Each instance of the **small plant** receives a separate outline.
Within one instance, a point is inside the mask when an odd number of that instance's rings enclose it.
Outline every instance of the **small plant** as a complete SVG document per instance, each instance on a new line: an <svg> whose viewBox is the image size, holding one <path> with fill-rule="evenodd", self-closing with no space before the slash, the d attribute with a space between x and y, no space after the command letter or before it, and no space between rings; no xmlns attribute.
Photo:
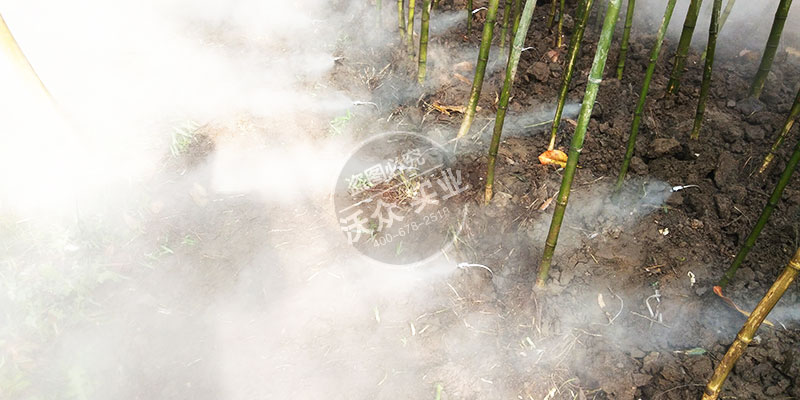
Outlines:
<svg viewBox="0 0 800 400"><path fill-rule="evenodd" d="M348 122L352 119L353 115L351 111L347 110L346 114L342 116L335 117L334 119L329 122L329 135L336 136L342 133L344 129Z"/></svg>
<svg viewBox="0 0 800 400"><path fill-rule="evenodd" d="M192 143L196 141L196 134L201 125L191 120L188 120L181 125L173 129L171 136L170 151L173 156L176 157L183 155Z"/></svg>

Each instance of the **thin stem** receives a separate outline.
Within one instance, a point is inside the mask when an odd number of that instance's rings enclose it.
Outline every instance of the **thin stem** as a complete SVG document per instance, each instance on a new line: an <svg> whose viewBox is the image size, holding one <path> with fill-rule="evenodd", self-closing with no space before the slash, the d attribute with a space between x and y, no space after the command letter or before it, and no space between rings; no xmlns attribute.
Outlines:
<svg viewBox="0 0 800 400"><path fill-rule="evenodd" d="M55 101L29 61L22 51L1 15L0 16L0 54L6 55L16 68L32 86L37 86L44 96L54 103Z"/></svg>
<svg viewBox="0 0 800 400"><path fill-rule="evenodd" d="M405 20L404 8L403 4L404 4L403 0L399 0L397 1L398 13L398 28L400 32L400 36L404 38L405 36L406 23Z"/></svg>
<svg viewBox="0 0 800 400"><path fill-rule="evenodd" d="M469 100L461 126L456 138L460 138L468 133L475 116L477 104L480 96L493 35L494 28L499 0L489 0L489 6L487 12L487 17L484 25L480 48L473 83Z"/></svg>
<svg viewBox="0 0 800 400"><path fill-rule="evenodd" d="M550 12L548 17L547 26L550 29L553 25L556 13L558 2L558 0L553 0L551 1L551 5Z"/></svg>
<svg viewBox="0 0 800 400"><path fill-rule="evenodd" d="M722 30L734 5L735 5L735 0L728 0L720 18L719 29L720 34ZM704 50L701 56L701 61L705 61L708 51Z"/></svg>
<svg viewBox="0 0 800 400"><path fill-rule="evenodd" d="M639 98L635 111L627 146L626 152L614 190L615 195L619 193L621 189L634 152L636 142L646 100L652 78L667 29L676 4L676 0L669 0L656 39L654 46L651 52L648 66Z"/></svg>
<svg viewBox="0 0 800 400"><path fill-rule="evenodd" d="M800 116L800 89L799 89L793 105L781 131L773 145L764 160L759 170L759 173L763 173L774 158L774 154L780 146L788 133L791 129L797 117Z"/></svg>
<svg viewBox="0 0 800 400"><path fill-rule="evenodd" d="M423 9L421 18L420 37L418 68L418 81L420 85L424 84L426 73L427 49L429 34L429 22L432 3L431 0L423 0Z"/></svg>
<svg viewBox="0 0 800 400"><path fill-rule="evenodd" d="M623 76L624 67L629 44L629 41L633 18L635 5L635 0L628 0L625 23L618 61L617 70L617 79L621 80Z"/></svg>
<svg viewBox="0 0 800 400"><path fill-rule="evenodd" d="M473 0L467 0L466 8L467 12L467 34L469 37L470 33L471 35L473 14L472 15L473 9Z"/></svg>
<svg viewBox="0 0 800 400"><path fill-rule="evenodd" d="M414 57L414 51L413 28L414 22L415 4L415 0L408 0L408 12L406 36L408 53L413 60Z"/></svg>
<svg viewBox="0 0 800 400"><path fill-rule="evenodd" d="M781 198L782 194L792 175L800 159L800 140L795 147L791 157L769 199L756 224L751 232L746 239L742 247L737 254L732 264L719 282L720 287L725 288L743 262L749 252L754 245L758 237Z"/></svg>
<svg viewBox="0 0 800 400"><path fill-rule="evenodd" d="M716 368L703 394L702 400L716 400L720 394L722 386L737 360L740 358L760 326L794 280L800 270L800 249L798 249L793 257L750 315L737 335L736 339Z"/></svg>
<svg viewBox="0 0 800 400"><path fill-rule="evenodd" d="M667 92L671 94L677 93L685 64L686 58L688 53L699 12L702 4L702 0L691 0L684 23L678 46L676 52L674 64L667 87Z"/></svg>
<svg viewBox="0 0 800 400"><path fill-rule="evenodd" d="M506 0L503 10L503 17L501 29L499 48L502 50L505 46L505 40L507 35L509 22L511 15L513 11L512 8L513 0ZM503 53L503 51L499 52L501 58Z"/></svg>
<svg viewBox="0 0 800 400"><path fill-rule="evenodd" d="M564 18L565 0L560 0L559 16L557 32L557 37L556 48L560 48L562 44L562 40L563 22Z"/></svg>
<svg viewBox="0 0 800 400"><path fill-rule="evenodd" d="M551 135L548 150L554 149L558 128L560 123L567 94L574 70L574 66L577 59L589 16L594 0L584 0L579 6L579 21L570 41L570 46L568 58L562 77L562 82L555 113L551 128Z"/></svg>
<svg viewBox="0 0 800 400"><path fill-rule="evenodd" d="M702 125L704 113L712 79L713 65L717 39L719 28L719 19L722 2L722 0L714 0L711 19L709 27L709 34L707 47L706 49L707 57L705 61L704 70L695 118L691 135L691 139L698 139Z"/></svg>
<svg viewBox="0 0 800 400"><path fill-rule="evenodd" d="M571 186L575 174L579 156L583 148L583 143L605 66L611 41L619 14L620 0L610 0L606 12L602 31L598 43L586 90L578 120L577 126L570 145L568 158L557 199L555 208L545 246L542 260L539 269L536 286L543 287L547 279L562 222L567 204Z"/></svg>
<svg viewBox="0 0 800 400"><path fill-rule="evenodd" d="M423 0L422 5L422 17L419 29L419 62L417 72L417 80L421 86L425 82L425 72L427 71L428 53L428 26L430 25L431 13L431 0Z"/></svg>
<svg viewBox="0 0 800 400"><path fill-rule="evenodd" d="M792 1L793 0L781 0L775 15L770 34L756 75L750 89L750 95L755 98L759 98L763 89L764 84L769 73L779 44L783 29Z"/></svg>
<svg viewBox="0 0 800 400"><path fill-rule="evenodd" d="M507 110L512 85L517 69L525 38L529 28L532 15L536 6L536 0L526 0L524 8L522 12L520 24L512 45L512 50L509 57L506 68L506 73L503 86L498 104L498 108L488 157L487 180L486 180L484 201L487 205L493 196L493 187L495 167L504 121Z"/></svg>

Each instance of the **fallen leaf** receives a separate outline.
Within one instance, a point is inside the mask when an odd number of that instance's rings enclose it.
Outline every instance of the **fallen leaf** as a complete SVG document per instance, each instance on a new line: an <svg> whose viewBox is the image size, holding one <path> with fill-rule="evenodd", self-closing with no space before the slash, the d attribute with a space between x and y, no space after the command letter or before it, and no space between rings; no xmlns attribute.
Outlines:
<svg viewBox="0 0 800 400"><path fill-rule="evenodd" d="M472 83L469 79L462 75L458 73L454 73L453 76L460 81L465 83L469 85L473 84Z"/></svg>
<svg viewBox="0 0 800 400"><path fill-rule="evenodd" d="M548 150L538 156L539 161L543 165L557 165L563 168L566 164L568 157L563 151L559 150Z"/></svg>
<svg viewBox="0 0 800 400"><path fill-rule="evenodd" d="M549 197L551 198L546 199L543 203L538 209L542 211L547 209L554 199L554 197Z"/></svg>
<svg viewBox="0 0 800 400"><path fill-rule="evenodd" d="M448 115L452 112L464 113L466 110L466 106L455 106L441 105L438 101L434 101L431 105L432 108L438 111L443 114ZM476 110L480 110L480 107L476 107Z"/></svg>
<svg viewBox="0 0 800 400"><path fill-rule="evenodd" d="M730 306L737 310L740 313L749 318L750 317L750 313L742 309L737 305L733 301L733 300L723 295L721 286L714 286L712 290L716 294L724 301ZM764 319L764 323L774 328L774 324L768 320Z"/></svg>
<svg viewBox="0 0 800 400"><path fill-rule="evenodd" d="M549 58L551 62L557 62L559 58L559 52L556 50L554 49L549 51L544 55Z"/></svg>
<svg viewBox="0 0 800 400"><path fill-rule="evenodd" d="M800 57L800 50L797 49L792 47L787 46L786 49L787 54L796 57Z"/></svg>

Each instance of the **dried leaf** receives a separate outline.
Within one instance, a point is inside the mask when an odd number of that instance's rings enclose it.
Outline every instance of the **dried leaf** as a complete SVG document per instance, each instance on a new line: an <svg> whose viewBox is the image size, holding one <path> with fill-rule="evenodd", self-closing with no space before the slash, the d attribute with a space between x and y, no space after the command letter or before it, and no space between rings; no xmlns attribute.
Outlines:
<svg viewBox="0 0 800 400"><path fill-rule="evenodd" d="M472 83L469 79L462 75L458 73L454 73L453 76L460 81L469 85L473 84Z"/></svg>
<svg viewBox="0 0 800 400"><path fill-rule="evenodd" d="M555 49L548 51L545 55L550 61L554 63L558 61L559 57L559 52Z"/></svg>
<svg viewBox="0 0 800 400"><path fill-rule="evenodd" d="M568 156L563 151L559 150L548 150L539 155L538 158L542 165L557 165L561 167L565 167L567 162Z"/></svg>

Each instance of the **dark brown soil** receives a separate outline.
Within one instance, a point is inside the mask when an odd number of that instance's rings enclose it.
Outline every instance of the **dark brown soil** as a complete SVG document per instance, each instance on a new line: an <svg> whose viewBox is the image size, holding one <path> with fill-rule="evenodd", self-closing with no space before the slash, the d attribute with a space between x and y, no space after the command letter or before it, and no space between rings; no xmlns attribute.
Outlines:
<svg viewBox="0 0 800 400"><path fill-rule="evenodd" d="M520 362L496 365L481 378L492 381L491 390L458 372L462 360L450 358L437 340L428 343L432 359L430 382L444 381L444 399L502 399L502 393L515 392L520 399L696 399L745 318L722 303L711 291L757 219L782 170L792 145L785 145L766 174L755 173L791 103L800 71L799 61L779 56L761 101L747 99L747 88L760 57L739 56L739 48L721 49L700 140L689 140L702 67L697 53L691 52L679 95L664 96L675 42L667 40L655 73L623 202L618 207L606 199L609 186L616 178L645 69L655 27L640 27L634 34L623 81L613 78L618 49L613 46L589 129L548 289L532 291L552 207L540 208L558 192L561 176L555 168L538 165L537 156L548 144L545 130L509 128L501 145L497 169L497 192L490 206L480 207L489 133L503 74L501 67L486 78L473 142L461 146L459 160L473 187L471 216L460 238L467 244L455 250L461 260L492 266L493 275L481 270L465 271L453 284L465 313L497 314L494 337L517 338L519 343L496 340L482 343ZM723 398L764 399L800 397L800 329L790 317L773 314L777 328L763 327L725 384ZM752 252L726 293L745 309L752 309L800 243L800 177L795 176ZM509 121L529 110L553 105L556 98L566 49L554 63L545 53L553 49L553 35L545 28L546 10L538 9L525 44L534 47L523 53L511 103ZM461 114L445 115L427 106L434 103L460 106L468 96L469 84L448 78L433 94L411 96L381 116L395 115L385 129L400 128L446 137L461 123ZM597 28L589 28L569 95L571 101L580 102L595 49ZM448 47L479 44L480 34L476 29L468 39L462 27L432 42ZM652 322L645 301L658 290L662 322ZM557 145L566 150L575 125L563 121ZM796 286L788 291L778 308L796 307L798 292ZM345 88L350 66L346 60L332 77ZM437 325L458 324L460 317L450 313L435 317ZM669 195L668 186L698 185ZM682 22L677 12L672 23Z"/></svg>

